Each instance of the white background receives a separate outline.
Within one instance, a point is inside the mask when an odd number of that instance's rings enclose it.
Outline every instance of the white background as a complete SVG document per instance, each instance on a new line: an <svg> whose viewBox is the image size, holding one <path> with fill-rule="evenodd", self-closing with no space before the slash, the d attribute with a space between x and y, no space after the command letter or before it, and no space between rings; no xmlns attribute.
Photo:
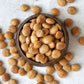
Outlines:
<svg viewBox="0 0 84 84"><path fill-rule="evenodd" d="M27 12L22 12L20 9L20 5L23 4L27 4L31 7L33 5L37 5L41 7L42 8L42 12L44 13L48 13L50 14L51 9L55 7L59 9L60 11L60 15L61 16L57 17L63 21L66 18L72 18L73 20L73 24L71 28L67 28L69 33L70 43L69 42L69 47L68 51L70 51L74 54L74 58L73 59L70 63L70 64L79 63L81 66L81 70L77 72L72 72L72 71L68 73L66 78L62 79L58 77L56 73L57 73L56 71L53 75L57 81L58 80L60 83L61 84L84 84L84 46L81 46L78 41L78 40L80 36L84 36L84 0L75 0L75 2L70 4L65 5L67 6L61 7L57 5L57 0L36 0L38 1L32 0L0 0L0 28L2 28L3 32L3 33L7 31L9 26L10 26L10 20L13 18L17 18L22 22L24 20L28 17L32 15L32 14L29 9ZM35 79L29 80L31 79L28 79L27 75L22 77L18 74L14 74L10 72L11 65L10 67L7 62L8 58L3 57L1 53L2 51L1 49L0 51L0 60L4 61L3 62L3 66L6 68L6 72L10 74L11 76L11 78L17 79L19 84L35 84L37 83ZM70 31L73 26L79 26L81 29L81 34L77 37L72 36L70 32ZM68 14L67 11L67 7L69 7L70 6L75 6L77 9L78 10L76 15L72 15L74 16ZM46 67L34 67L34 69L41 73L45 74ZM1 76L0 78L0 83L3 84L8 84L6 81L6 83L2 81Z"/></svg>

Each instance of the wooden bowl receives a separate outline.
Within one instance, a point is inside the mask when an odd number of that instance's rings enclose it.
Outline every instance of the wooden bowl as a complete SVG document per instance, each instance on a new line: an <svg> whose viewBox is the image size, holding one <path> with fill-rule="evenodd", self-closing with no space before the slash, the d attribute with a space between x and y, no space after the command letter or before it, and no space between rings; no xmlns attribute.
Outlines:
<svg viewBox="0 0 84 84"><path fill-rule="evenodd" d="M33 65L40 66L48 66L52 65L56 63L66 55L64 54L66 54L69 42L69 40L68 33L66 29L60 21L55 17L49 14L44 14L45 16L53 19L59 24L60 24L63 30L65 39L66 46L65 49L62 50L62 54L60 58L56 59L54 59L44 64L39 63L32 60L26 57L24 53L21 49L21 46L19 40L19 36L24 24L28 22L30 21L28 20L30 20L37 17L39 14L38 14L31 16L27 18L27 19L23 21L21 25L20 25L16 35L16 41L18 42L16 42L19 53L26 61Z"/></svg>

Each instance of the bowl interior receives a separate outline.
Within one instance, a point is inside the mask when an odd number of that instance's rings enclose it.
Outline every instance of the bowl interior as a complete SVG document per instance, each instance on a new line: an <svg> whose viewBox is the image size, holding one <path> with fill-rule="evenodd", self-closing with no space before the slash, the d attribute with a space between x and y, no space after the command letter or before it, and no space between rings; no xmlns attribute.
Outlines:
<svg viewBox="0 0 84 84"><path fill-rule="evenodd" d="M20 24L19 28L16 35L16 42L19 53L26 61L33 65L40 66L48 66L52 65L56 63L66 55L64 54L66 54L69 42L69 40L68 33L66 29L60 21L61 20L59 20L55 17L49 14L44 14L45 16L53 19L59 24L60 24L63 30L64 35L65 39L66 46L65 49L63 49L61 53L62 53L61 57L57 59L54 59L44 64L39 63L32 60L26 57L24 53L21 49L20 43L19 40L19 36L24 24L28 22L30 21L28 20L30 20L37 17L39 14L37 14L32 16L31 16L22 22L22 24Z"/></svg>

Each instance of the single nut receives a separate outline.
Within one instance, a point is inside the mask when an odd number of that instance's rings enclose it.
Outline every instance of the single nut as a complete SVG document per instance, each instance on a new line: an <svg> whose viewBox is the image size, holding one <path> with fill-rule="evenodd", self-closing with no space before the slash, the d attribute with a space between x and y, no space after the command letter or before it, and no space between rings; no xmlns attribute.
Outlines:
<svg viewBox="0 0 84 84"><path fill-rule="evenodd" d="M60 83L56 80L54 80L49 84L58 84Z"/></svg>
<svg viewBox="0 0 84 84"><path fill-rule="evenodd" d="M0 41L0 49L2 49L6 47L6 43L4 41Z"/></svg>
<svg viewBox="0 0 84 84"><path fill-rule="evenodd" d="M43 28L47 28L47 29L51 28L51 25L46 23L44 23L42 24Z"/></svg>
<svg viewBox="0 0 84 84"><path fill-rule="evenodd" d="M37 30L36 32L36 36L39 37L43 37L44 35L44 31L42 30Z"/></svg>
<svg viewBox="0 0 84 84"><path fill-rule="evenodd" d="M22 50L25 52L29 51L28 50L28 44L27 43L23 43L21 46Z"/></svg>
<svg viewBox="0 0 84 84"><path fill-rule="evenodd" d="M36 78L37 82L43 82L44 80L44 76L41 74L37 74Z"/></svg>
<svg viewBox="0 0 84 84"><path fill-rule="evenodd" d="M16 65L17 63L17 61L15 59L11 58L8 59L8 64L12 65Z"/></svg>
<svg viewBox="0 0 84 84"><path fill-rule="evenodd" d="M10 27L9 25L9 31L13 33L16 33L17 32L17 28L15 26L11 25Z"/></svg>
<svg viewBox="0 0 84 84"><path fill-rule="evenodd" d="M66 72L70 72L71 70L71 66L70 65L67 65L63 66L63 68Z"/></svg>
<svg viewBox="0 0 84 84"><path fill-rule="evenodd" d="M5 39L4 34L0 33L0 41L4 41Z"/></svg>
<svg viewBox="0 0 84 84"><path fill-rule="evenodd" d="M78 64L75 64L71 65L71 70L74 71L79 71L80 69L80 65Z"/></svg>
<svg viewBox="0 0 84 84"><path fill-rule="evenodd" d="M40 7L36 6L32 6L31 8L31 12L35 14L41 13L39 12L41 11Z"/></svg>
<svg viewBox="0 0 84 84"><path fill-rule="evenodd" d="M70 27L71 26L73 22L72 19L68 18L64 20L64 24L66 27Z"/></svg>
<svg viewBox="0 0 84 84"><path fill-rule="evenodd" d="M29 71L32 69L32 65L28 63L27 62L24 66L24 70L28 72Z"/></svg>
<svg viewBox="0 0 84 84"><path fill-rule="evenodd" d="M10 79L8 83L9 84L17 84L17 81L14 79Z"/></svg>
<svg viewBox="0 0 84 84"><path fill-rule="evenodd" d="M23 28L26 27L30 27L30 24L32 23L25 23L23 27Z"/></svg>
<svg viewBox="0 0 84 84"><path fill-rule="evenodd" d="M76 26L72 28L71 32L73 36L78 36L80 33L80 28Z"/></svg>
<svg viewBox="0 0 84 84"><path fill-rule="evenodd" d="M26 70L25 72L24 68L20 68L18 71L18 73L22 76L24 76L26 74Z"/></svg>
<svg viewBox="0 0 84 84"><path fill-rule="evenodd" d="M74 1L74 0L65 0L69 3L75 2Z"/></svg>
<svg viewBox="0 0 84 84"><path fill-rule="evenodd" d="M84 46L84 37L80 37L79 39L79 43Z"/></svg>
<svg viewBox="0 0 84 84"><path fill-rule="evenodd" d="M43 44L39 49L39 52L42 54L47 53L49 51L49 47L47 45Z"/></svg>
<svg viewBox="0 0 84 84"><path fill-rule="evenodd" d="M2 52L3 56L7 57L10 56L10 50L8 49L4 49Z"/></svg>
<svg viewBox="0 0 84 84"><path fill-rule="evenodd" d="M65 57L66 60L71 61L73 57L73 54L70 52L68 52Z"/></svg>
<svg viewBox="0 0 84 84"><path fill-rule="evenodd" d="M43 64L47 63L48 59L48 57L45 57L45 58L41 60L42 65Z"/></svg>
<svg viewBox="0 0 84 84"><path fill-rule="evenodd" d="M42 14L41 14L37 17L36 22L39 23L44 23L46 21L46 17Z"/></svg>
<svg viewBox="0 0 84 84"><path fill-rule="evenodd" d="M68 61L66 59L62 59L59 61L60 65L64 66L67 65Z"/></svg>
<svg viewBox="0 0 84 84"><path fill-rule="evenodd" d="M11 67L11 72L15 74L18 73L19 67L15 65Z"/></svg>
<svg viewBox="0 0 84 84"><path fill-rule="evenodd" d="M36 77L37 73L35 70L30 70L32 71L29 71L27 75L29 79L32 79Z"/></svg>
<svg viewBox="0 0 84 84"><path fill-rule="evenodd" d="M52 53L52 57L56 59L60 57L61 56L61 52L58 50L53 50Z"/></svg>
<svg viewBox="0 0 84 84"><path fill-rule="evenodd" d="M12 56L14 59L19 59L20 57L21 56L17 53L13 53Z"/></svg>
<svg viewBox="0 0 84 84"><path fill-rule="evenodd" d="M19 40L21 43L25 43L26 39L27 38L23 35L20 35L19 38Z"/></svg>
<svg viewBox="0 0 84 84"><path fill-rule="evenodd" d="M5 68L4 67L0 67L0 76L4 74L5 72Z"/></svg>
<svg viewBox="0 0 84 84"><path fill-rule="evenodd" d="M17 51L18 51L16 47L11 47L10 49L10 53L13 54L13 53L17 53Z"/></svg>
<svg viewBox="0 0 84 84"><path fill-rule="evenodd" d="M6 32L4 36L5 36L6 39L12 39L13 37L13 33L12 33L8 31L9 32Z"/></svg>
<svg viewBox="0 0 84 84"><path fill-rule="evenodd" d="M0 66L2 66L2 61L0 61Z"/></svg>
<svg viewBox="0 0 84 84"><path fill-rule="evenodd" d="M66 44L62 42L57 42L56 47L56 49L61 50L63 50L66 46Z"/></svg>
<svg viewBox="0 0 84 84"><path fill-rule="evenodd" d="M19 59L18 61L18 65L21 66L25 65L25 60L23 59Z"/></svg>
<svg viewBox="0 0 84 84"><path fill-rule="evenodd" d="M60 78L62 78L66 77L67 73L63 70L62 69L58 71L57 74Z"/></svg>
<svg viewBox="0 0 84 84"><path fill-rule="evenodd" d="M44 54L47 56L51 56L52 52L50 49L47 53Z"/></svg>
<svg viewBox="0 0 84 84"><path fill-rule="evenodd" d="M10 79L10 75L6 73L5 72L2 76L2 80L5 82L6 82Z"/></svg>
<svg viewBox="0 0 84 84"><path fill-rule="evenodd" d="M54 64L54 66L55 70L59 71L62 67L59 63L58 63Z"/></svg>
<svg viewBox="0 0 84 84"><path fill-rule="evenodd" d="M53 8L51 11L52 15L58 16L59 14L59 10L57 8Z"/></svg>
<svg viewBox="0 0 84 84"><path fill-rule="evenodd" d="M46 70L47 75L48 74L52 74L55 70L56 69L52 66L48 66Z"/></svg>
<svg viewBox="0 0 84 84"><path fill-rule="evenodd" d="M47 23L52 25L53 24L55 24L55 20L51 19L52 18L47 18L46 20L46 24Z"/></svg>
<svg viewBox="0 0 84 84"><path fill-rule="evenodd" d="M17 19L12 19L10 22L11 25L16 26L19 24L19 20Z"/></svg>
<svg viewBox="0 0 84 84"><path fill-rule="evenodd" d="M66 1L64 0L57 0L57 4L60 6L65 6L66 5Z"/></svg>
<svg viewBox="0 0 84 84"><path fill-rule="evenodd" d="M26 43L29 44L30 42L30 37L28 37L30 36L26 37Z"/></svg>
<svg viewBox="0 0 84 84"><path fill-rule="evenodd" d="M56 39L59 39L63 37L63 32L61 31L57 31L56 36L55 34Z"/></svg>
<svg viewBox="0 0 84 84"><path fill-rule="evenodd" d="M29 6L25 4L22 4L20 7L21 10L23 11L27 11L29 8Z"/></svg>
<svg viewBox="0 0 84 84"><path fill-rule="evenodd" d="M40 48L41 44L42 44L41 41L36 41L34 44L34 48Z"/></svg>
<svg viewBox="0 0 84 84"><path fill-rule="evenodd" d="M8 46L12 47L15 46L16 42L15 39L10 39L8 42Z"/></svg>
<svg viewBox="0 0 84 84"><path fill-rule="evenodd" d="M44 79L46 82L50 82L53 81L53 77L51 75L47 74L45 76L44 74Z"/></svg>
<svg viewBox="0 0 84 84"><path fill-rule="evenodd" d="M32 35L31 38L31 42L33 43L39 40L38 39L35 35Z"/></svg>
<svg viewBox="0 0 84 84"><path fill-rule="evenodd" d="M28 52L26 52L26 56L29 58L35 57L34 56L34 55Z"/></svg>
<svg viewBox="0 0 84 84"><path fill-rule="evenodd" d="M75 7L71 6L69 8L68 6L67 12L72 15L76 14L77 13L77 9Z"/></svg>

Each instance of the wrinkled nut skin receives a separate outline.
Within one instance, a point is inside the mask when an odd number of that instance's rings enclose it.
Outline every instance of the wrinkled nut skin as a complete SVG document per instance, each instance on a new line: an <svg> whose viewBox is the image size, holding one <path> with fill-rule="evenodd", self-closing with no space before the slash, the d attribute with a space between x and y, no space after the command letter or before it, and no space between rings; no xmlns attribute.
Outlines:
<svg viewBox="0 0 84 84"><path fill-rule="evenodd" d="M17 53L17 51L18 51L16 47L11 47L10 49L10 53L13 54L13 53Z"/></svg>
<svg viewBox="0 0 84 84"><path fill-rule="evenodd" d="M8 83L9 84L17 84L17 81L14 79L10 79Z"/></svg>
<svg viewBox="0 0 84 84"><path fill-rule="evenodd" d="M12 19L10 22L11 25L16 26L19 24L19 20L17 19Z"/></svg>
<svg viewBox="0 0 84 84"><path fill-rule="evenodd" d="M32 70L30 71L29 71L27 75L29 79L32 79L36 77L37 73L36 71Z"/></svg>
<svg viewBox="0 0 84 84"><path fill-rule="evenodd" d="M58 63L54 64L54 66L55 70L59 71L62 67L59 63Z"/></svg>
<svg viewBox="0 0 84 84"><path fill-rule="evenodd" d="M37 30L36 32L36 36L39 37L43 37L44 35L44 31L42 30Z"/></svg>
<svg viewBox="0 0 84 84"><path fill-rule="evenodd" d="M67 65L68 61L65 59L61 59L59 62L59 64L63 66Z"/></svg>
<svg viewBox="0 0 84 84"><path fill-rule="evenodd" d="M58 84L60 83L56 80L54 80L49 84Z"/></svg>
<svg viewBox="0 0 84 84"><path fill-rule="evenodd" d="M57 16L59 15L59 10L57 8L53 8L51 11L52 15Z"/></svg>
<svg viewBox="0 0 84 84"><path fill-rule="evenodd" d="M26 39L27 38L23 35L20 35L19 38L19 40L21 43L25 43Z"/></svg>
<svg viewBox="0 0 84 84"><path fill-rule="evenodd" d="M18 65L21 66L25 65L25 60L23 59L19 59L18 61Z"/></svg>
<svg viewBox="0 0 84 84"><path fill-rule="evenodd" d="M29 51L28 50L28 44L24 43L21 45L22 50L25 52Z"/></svg>
<svg viewBox="0 0 84 84"><path fill-rule="evenodd" d="M29 58L35 57L34 56L34 55L28 52L26 52L26 56Z"/></svg>
<svg viewBox="0 0 84 84"><path fill-rule="evenodd" d="M65 72L70 72L71 70L71 66L69 65L65 65L64 67L63 65L63 70L67 71Z"/></svg>
<svg viewBox="0 0 84 84"><path fill-rule="evenodd" d="M0 41L4 41L5 39L4 34L0 33Z"/></svg>
<svg viewBox="0 0 84 84"><path fill-rule="evenodd" d="M4 74L5 72L5 68L4 67L0 67L0 76Z"/></svg>
<svg viewBox="0 0 84 84"><path fill-rule="evenodd" d="M21 10L23 11L27 11L29 8L29 6L25 4L22 4L20 7Z"/></svg>
<svg viewBox="0 0 84 84"><path fill-rule="evenodd" d="M61 69L61 70L58 71L57 74L60 78L65 78L67 74L65 71Z"/></svg>
<svg viewBox="0 0 84 84"><path fill-rule="evenodd" d="M13 53L12 56L14 59L19 59L20 57L21 56L17 53Z"/></svg>
<svg viewBox="0 0 84 84"><path fill-rule="evenodd" d="M32 65L28 63L27 62L24 66L24 70L28 72L29 71L32 69Z"/></svg>
<svg viewBox="0 0 84 84"><path fill-rule="evenodd" d="M65 6L66 5L66 1L64 0L57 0L57 4L60 6Z"/></svg>
<svg viewBox="0 0 84 84"><path fill-rule="evenodd" d="M80 37L79 39L79 43L84 46L84 37Z"/></svg>
<svg viewBox="0 0 84 84"><path fill-rule="evenodd" d="M51 19L52 18L47 18L46 21L46 23L51 24L49 25L55 24L55 20Z"/></svg>
<svg viewBox="0 0 84 84"><path fill-rule="evenodd" d="M71 65L71 70L74 71L79 71L80 69L80 65L78 64L75 64Z"/></svg>
<svg viewBox="0 0 84 84"><path fill-rule="evenodd" d="M34 48L40 48L41 44L42 44L41 41L38 41L34 43Z"/></svg>
<svg viewBox="0 0 84 84"><path fill-rule="evenodd" d="M6 43L4 41L0 41L0 49L2 49L6 47Z"/></svg>
<svg viewBox="0 0 84 84"><path fill-rule="evenodd" d="M26 70L25 72L24 68L20 68L18 71L18 73L22 76L24 76L26 74Z"/></svg>
<svg viewBox="0 0 84 84"><path fill-rule="evenodd" d="M10 50L8 49L4 49L2 52L3 56L7 57L10 56Z"/></svg>
<svg viewBox="0 0 84 84"><path fill-rule="evenodd" d="M56 36L55 34L56 39L59 39L63 37L63 32L61 31L57 31Z"/></svg>
<svg viewBox="0 0 84 84"><path fill-rule="evenodd" d="M6 82L10 79L10 75L6 73L5 72L2 76L2 80L5 82Z"/></svg>
<svg viewBox="0 0 84 84"><path fill-rule="evenodd" d="M69 3L75 2L74 1L74 0L65 0Z"/></svg>
<svg viewBox="0 0 84 84"><path fill-rule="evenodd" d="M43 82L44 80L44 76L41 74L37 74L36 78L37 82Z"/></svg>
<svg viewBox="0 0 84 84"><path fill-rule="evenodd" d="M15 39L10 39L8 42L8 46L12 47L15 46L16 42Z"/></svg>
<svg viewBox="0 0 84 84"><path fill-rule="evenodd" d="M40 7L36 6L32 6L30 10L31 10L32 13L36 14L40 13L41 10Z"/></svg>

